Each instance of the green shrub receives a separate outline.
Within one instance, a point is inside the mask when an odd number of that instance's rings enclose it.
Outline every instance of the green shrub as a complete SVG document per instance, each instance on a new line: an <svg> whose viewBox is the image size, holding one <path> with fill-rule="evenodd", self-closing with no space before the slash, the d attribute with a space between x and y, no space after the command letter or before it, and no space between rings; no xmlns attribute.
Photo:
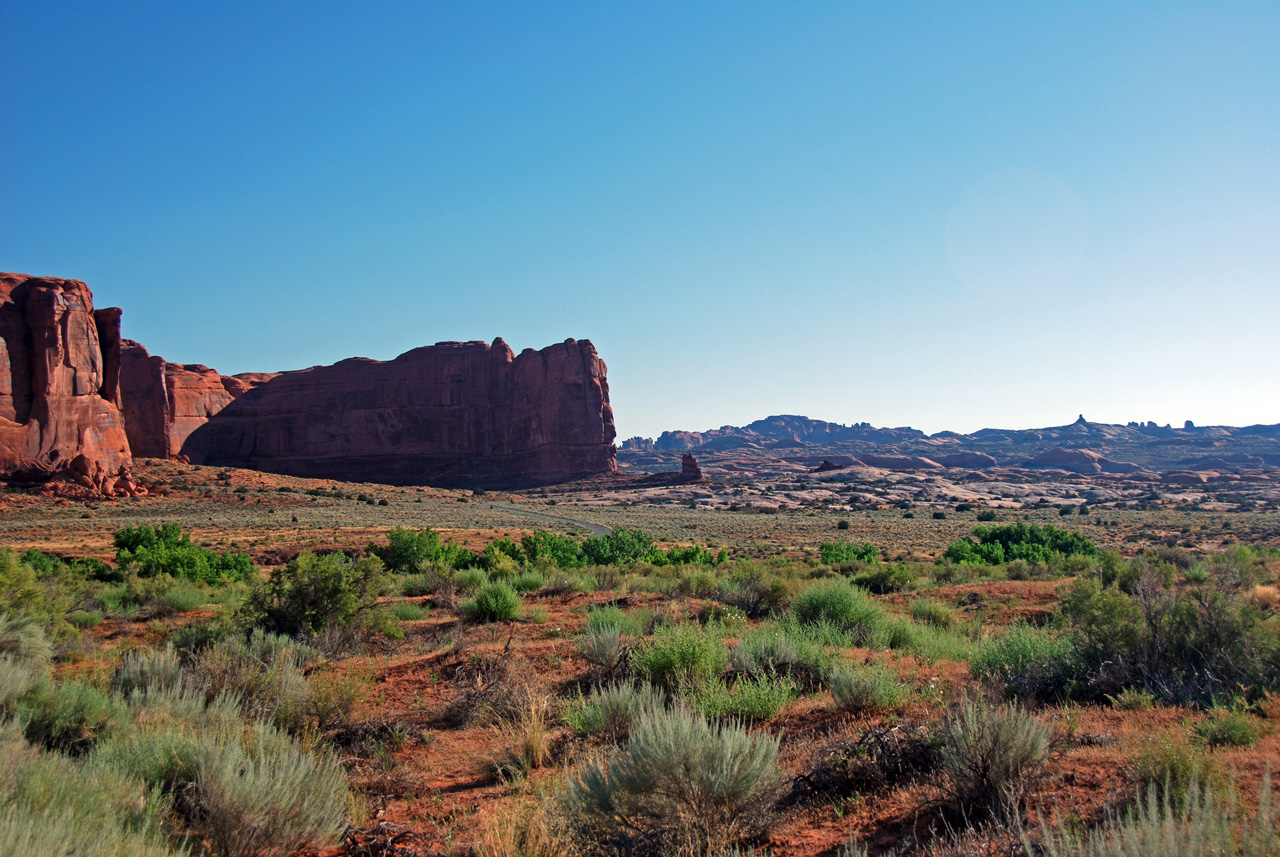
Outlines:
<svg viewBox="0 0 1280 857"><path fill-rule="evenodd" d="M1258 728L1248 713L1222 708L1212 710L1192 728L1198 740L1211 747L1242 747L1251 746L1257 742L1259 735Z"/></svg>
<svg viewBox="0 0 1280 857"><path fill-rule="evenodd" d="M399 601L391 606L390 611L392 616L401 621L413 621L422 619L428 614L428 610L423 606L403 601Z"/></svg>
<svg viewBox="0 0 1280 857"><path fill-rule="evenodd" d="M743 676L760 677L768 676L789 678L800 688L811 690L822 686L825 682L828 657L822 645L799 633L789 633L781 628L762 628L745 634L730 653L729 666L734 672Z"/></svg>
<svg viewBox="0 0 1280 857"><path fill-rule="evenodd" d="M606 625L595 627L588 626L584 633L575 638L575 646L586 661L601 668L611 677L626 663L627 652L619 627L614 625Z"/></svg>
<svg viewBox="0 0 1280 857"><path fill-rule="evenodd" d="M68 637L76 632L65 619L86 588L84 580L61 563L54 564L52 571L40 571L21 559L12 550L0 549L0 618L7 614L11 622L29 618L56 638ZM4 645L5 631L0 627L0 646Z"/></svg>
<svg viewBox="0 0 1280 857"><path fill-rule="evenodd" d="M781 679L768 675L739 678L731 686L717 676L686 697L692 708L710 719L729 718L744 722L766 722L775 718L782 709L795 698L795 686L789 679Z"/></svg>
<svg viewBox="0 0 1280 857"><path fill-rule="evenodd" d="M135 690L145 690L152 689L163 690L182 687L182 663L173 647L170 643L162 650L139 649L126 653L122 663L113 676L112 689L126 698Z"/></svg>
<svg viewBox="0 0 1280 857"><path fill-rule="evenodd" d="M598 687L591 692L590 696L569 707L564 716L567 724L576 732L587 735L603 734L615 740L623 740L642 712L662 710L666 707L666 696L661 690L647 683L637 685L624 683Z"/></svg>
<svg viewBox="0 0 1280 857"><path fill-rule="evenodd" d="M90 685L72 681L55 683L45 680L34 688L20 704L26 739L31 743L74 754L83 753L103 736L123 727L127 721L127 710L123 702Z"/></svg>
<svg viewBox="0 0 1280 857"><path fill-rule="evenodd" d="M99 626L106 618L102 610L75 610L70 614L68 618L71 624L79 629L86 629Z"/></svg>
<svg viewBox="0 0 1280 857"><path fill-rule="evenodd" d="M453 582L457 591L463 593L473 593L490 582L489 574L485 569L475 568L461 571L454 575Z"/></svg>
<svg viewBox="0 0 1280 857"><path fill-rule="evenodd" d="M511 586L518 593L523 595L537 591L547 584L545 576L538 572L530 570L515 575L511 580Z"/></svg>
<svg viewBox="0 0 1280 857"><path fill-rule="evenodd" d="M853 586L843 579L837 579L818 582L803 590L795 600L793 611L798 621L805 625L827 624L849 635L856 644L870 639L876 629L884 620L884 614L881 608L872 601L865 591Z"/></svg>
<svg viewBox="0 0 1280 857"><path fill-rule="evenodd" d="M995 522L998 518L997 512L993 509L985 509L980 511L976 515L976 519L981 522Z"/></svg>
<svg viewBox="0 0 1280 857"><path fill-rule="evenodd" d="M982 643L971 658L970 671L975 678L997 681L1009 696L1020 698L1048 700L1070 695L1078 679L1077 653L1070 639L1054 632L1020 623L1012 626L1001 636Z"/></svg>
<svg viewBox="0 0 1280 857"><path fill-rule="evenodd" d="M229 742L209 749L201 759L196 784L196 795L203 827L216 847L229 857L252 857L269 853L291 852L305 845L327 845L343 829L347 796L345 775L338 761L327 754L306 752L294 740L259 725L248 748L239 742Z"/></svg>
<svg viewBox="0 0 1280 857"><path fill-rule="evenodd" d="M531 564L545 564L553 568L566 569L585 567L585 561L582 546L572 538L539 530L523 537L521 543L524 554Z"/></svg>
<svg viewBox="0 0 1280 857"><path fill-rule="evenodd" d="M242 610L242 620L251 625L285 635L317 634L330 625L345 627L352 626L374 610L379 596L385 591L389 582L381 560L371 556L352 561L339 552L320 555L304 552L282 568L274 569L266 582L252 591Z"/></svg>
<svg viewBox="0 0 1280 857"><path fill-rule="evenodd" d="M869 543L861 544L845 541L832 541L821 544L819 550L821 560L824 564L833 565L856 562L861 563L879 563L881 556L879 549L874 545Z"/></svg>
<svg viewBox="0 0 1280 857"><path fill-rule="evenodd" d="M832 670L828 683L838 710L858 713L869 711L891 711L900 709L907 700L907 688L890 669L880 665L858 667L851 664L841 664Z"/></svg>
<svg viewBox="0 0 1280 857"><path fill-rule="evenodd" d="M1011 704L991 707L982 702L963 701L944 723L941 732L941 766L953 806L966 818L973 820L989 813L1010 818L1022 804L1029 788L1042 774L1048 755L1051 730L1035 718Z"/></svg>
<svg viewBox="0 0 1280 857"><path fill-rule="evenodd" d="M785 610L791 595L789 584L778 575L747 563L739 563L728 579L719 582L715 597L721 603L741 609L749 618L755 619Z"/></svg>
<svg viewBox="0 0 1280 857"><path fill-rule="evenodd" d="M1191 791L1193 783L1217 789L1225 785L1226 777L1216 761L1200 747L1192 744L1181 731L1157 733L1145 739L1129 760L1129 772L1141 790L1154 790L1159 798L1181 805Z"/></svg>
<svg viewBox="0 0 1280 857"><path fill-rule="evenodd" d="M634 637L645 636L649 622L652 618L652 612L642 610L626 611L615 605L610 604L601 606L594 606L588 609L586 626L587 630L607 628L614 628L621 634Z"/></svg>
<svg viewBox="0 0 1280 857"><path fill-rule="evenodd" d="M566 820L578 829L584 840L606 846L642 840L664 852L713 853L756 833L766 819L777 774L778 738L765 734L752 734L734 723L713 725L690 711L642 711L631 729L628 745L608 760L590 761L580 766L570 778L562 799Z"/></svg>
<svg viewBox="0 0 1280 857"><path fill-rule="evenodd" d="M920 579L920 575L911 569L901 565L889 565L854 574L850 579L854 585L867 590L875 594L885 594L907 590L916 586Z"/></svg>
<svg viewBox="0 0 1280 857"><path fill-rule="evenodd" d="M474 598L462 605L461 612L468 617L478 622L508 621L519 617L522 602L521 596L508 584L503 582L487 583L479 589Z"/></svg>
<svg viewBox="0 0 1280 857"><path fill-rule="evenodd" d="M955 609L951 606L932 598L921 598L911 602L909 609L911 616L917 621L937 628L948 629L954 626L956 619Z"/></svg>
<svg viewBox="0 0 1280 857"><path fill-rule="evenodd" d="M37 753L20 740L11 727L0 734L0 757L5 760L4 776L0 776L0 854L48 857L157 857L186 853L183 849L170 850L159 819L161 803L146 783L95 761L74 760L58 753Z"/></svg>
<svg viewBox="0 0 1280 857"><path fill-rule="evenodd" d="M670 692L694 692L714 679L726 665L728 658L727 646L721 639L696 626L682 625L658 631L652 640L634 649L631 656L631 666L639 677Z"/></svg>
<svg viewBox="0 0 1280 857"><path fill-rule="evenodd" d="M1126 711L1144 712L1153 709L1155 702L1155 697L1145 689L1127 688L1114 696L1106 696L1116 709Z"/></svg>
<svg viewBox="0 0 1280 857"><path fill-rule="evenodd" d="M1017 559L1029 562L1048 564L1055 556L1094 555L1097 551L1096 546L1082 534L1056 528L1050 525L1040 526L1017 522L1013 524L975 527L971 537L953 542L939 560L963 564L997 565Z"/></svg>
<svg viewBox="0 0 1280 857"><path fill-rule="evenodd" d="M386 546L369 545L369 552L380 558L388 571L399 574L411 574L423 571L428 565L436 564L457 569L470 568L477 564L478 559L473 552L462 546L442 541L438 532L431 528L415 531L398 527L388 532L388 542Z"/></svg>
<svg viewBox="0 0 1280 857"><path fill-rule="evenodd" d="M585 539L581 546L583 556L588 563L601 566L616 566L650 558L656 550L651 537L642 530L628 530L624 528L616 528L613 532L603 536L593 536Z"/></svg>
<svg viewBox="0 0 1280 857"><path fill-rule="evenodd" d="M297 731L307 728L311 715L311 696L305 670L320 659L319 652L290 638L256 629L248 635L231 636L198 652L192 659L188 685L201 691L209 701L221 694L232 694L239 700L246 717L273 721L282 727Z"/></svg>
<svg viewBox="0 0 1280 857"><path fill-rule="evenodd" d="M211 584L229 580L244 581L253 576L254 568L247 555L235 553L216 553L192 544L177 524L169 523L156 528L144 524L136 527L127 527L116 532L114 538L117 554L116 561L119 568L131 567L138 577L151 577L162 574Z"/></svg>

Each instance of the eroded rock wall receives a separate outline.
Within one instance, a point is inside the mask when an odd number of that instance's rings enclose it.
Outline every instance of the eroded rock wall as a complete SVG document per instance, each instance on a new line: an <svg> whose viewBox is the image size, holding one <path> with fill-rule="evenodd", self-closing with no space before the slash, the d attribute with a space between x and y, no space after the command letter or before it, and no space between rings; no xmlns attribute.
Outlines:
<svg viewBox="0 0 1280 857"><path fill-rule="evenodd" d="M193 463L248 468L291 475L397 484L514 485L548 483L615 471L613 419L604 364L590 342L572 340L537 351L528 348L518 356L499 338L491 346L482 342L447 343L416 349L387 362L358 358L295 372L222 377L208 367L165 363L134 342L124 347L121 386L130 438L136 455L188 458Z"/></svg>
<svg viewBox="0 0 1280 857"><path fill-rule="evenodd" d="M33 479L61 478L85 489L108 495L133 493L136 489L130 477L131 453L116 401L120 366L120 309L94 310L91 290L81 281L0 272L0 476Z"/></svg>

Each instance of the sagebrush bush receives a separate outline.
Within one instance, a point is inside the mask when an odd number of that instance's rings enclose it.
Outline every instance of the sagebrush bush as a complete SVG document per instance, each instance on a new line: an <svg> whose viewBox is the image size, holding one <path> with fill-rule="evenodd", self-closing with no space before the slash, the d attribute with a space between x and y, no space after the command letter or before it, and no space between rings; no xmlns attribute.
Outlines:
<svg viewBox="0 0 1280 857"><path fill-rule="evenodd" d="M669 692L685 691L694 692L717 676L726 665L728 658L727 647L723 640L696 626L680 625L656 633L653 639L631 651L631 667L639 677L663 688Z"/></svg>
<svg viewBox="0 0 1280 857"><path fill-rule="evenodd" d="M519 617L522 603L521 596L506 582L495 582L482 585L472 599L461 606L461 613L478 622L510 621Z"/></svg>
<svg viewBox="0 0 1280 857"><path fill-rule="evenodd" d="M1241 747L1252 746L1259 739L1259 731L1251 716L1245 712L1219 708L1211 711L1206 717L1195 724L1193 731L1198 740L1211 747Z"/></svg>
<svg viewBox="0 0 1280 857"><path fill-rule="evenodd" d="M417 604L413 604L405 601L401 601L393 604L390 610L391 615L397 620L402 621L415 621L424 618L428 612L427 608Z"/></svg>
<svg viewBox="0 0 1280 857"><path fill-rule="evenodd" d="M637 610L627 611L615 605L610 605L594 606L587 611L586 630L611 628L628 636L637 637L645 635L651 622L653 615L651 610Z"/></svg>
<svg viewBox="0 0 1280 857"><path fill-rule="evenodd" d="M665 709L667 702L666 696L660 689L648 684L617 683L595 688L588 697L569 707L564 714L565 722L578 733L590 735L602 734L616 740L625 738L640 715L647 711Z"/></svg>
<svg viewBox="0 0 1280 857"><path fill-rule="evenodd" d="M257 726L247 748L242 742L228 742L208 749L200 761L195 796L202 825L217 848L228 857L248 857L277 852L291 852L305 845L327 845L342 830L347 802L346 778L338 761L325 753L305 752L295 740L266 726Z"/></svg>
<svg viewBox="0 0 1280 857"><path fill-rule="evenodd" d="M1155 703L1155 696L1145 689L1127 688L1114 696L1107 695L1107 698L1116 709L1124 711L1133 711L1142 712L1151 710Z"/></svg>
<svg viewBox="0 0 1280 857"><path fill-rule="evenodd" d="M1029 788L1042 774L1047 759L1051 734L1050 728L1013 704L993 706L965 699L948 717L941 729L941 765L952 806L967 819L975 819L988 814L1012 818L1024 801Z"/></svg>
<svg viewBox="0 0 1280 857"><path fill-rule="evenodd" d="M763 826L772 801L777 772L778 738L765 734L752 734L733 722L714 725L688 710L642 712L631 730L628 745L610 758L585 762L571 775L562 799L568 819L586 835L583 839L603 854L643 841L653 853L672 853L685 849L697 853L713 853L751 835Z"/></svg>
<svg viewBox="0 0 1280 857"><path fill-rule="evenodd" d="M112 689L126 698L135 690L166 690L180 687L182 682L182 662L170 643L163 649L139 649L126 653L122 663L115 672L112 679Z"/></svg>
<svg viewBox="0 0 1280 857"><path fill-rule="evenodd" d="M600 627L587 627L584 633L575 638L575 646L584 659L590 663L601 668L610 676L618 672L627 661L627 649L618 626L607 625Z"/></svg>
<svg viewBox="0 0 1280 857"><path fill-rule="evenodd" d="M128 715L127 708L121 700L85 683L73 681L55 683L45 679L26 695L20 706L27 740L31 743L74 754L82 753L92 747L95 742L126 724Z"/></svg>
<svg viewBox="0 0 1280 857"><path fill-rule="evenodd" d="M0 655L0 718L9 717L16 713L19 702L36 683L37 677L30 664L19 660L10 655Z"/></svg>
<svg viewBox="0 0 1280 857"><path fill-rule="evenodd" d="M40 621L33 617L23 616L0 612L0 655L8 655L17 660L38 664L46 664L52 659L53 648L45 633Z"/></svg>
<svg viewBox="0 0 1280 857"><path fill-rule="evenodd" d="M256 629L248 635L234 635L199 651L192 660L188 679L192 687L202 690L209 700L222 693L233 694L239 699L245 715L251 719L265 719L296 732L309 724L311 694L305 670L319 659L319 651L288 637Z"/></svg>
<svg viewBox="0 0 1280 857"><path fill-rule="evenodd" d="M1034 843L1023 832L1022 844L1029 857L1197 857L1220 855L1227 857L1277 857L1280 853L1280 838L1268 771L1264 777L1257 801L1258 809L1251 815L1242 811L1233 790L1224 800L1195 780L1190 782L1186 802L1178 802L1152 786L1146 787L1128 813L1110 816L1102 825L1083 833L1064 824L1051 828L1042 823L1040 842Z"/></svg>
<svg viewBox="0 0 1280 857"><path fill-rule="evenodd" d="M457 572L452 579L454 586L458 592L466 594L474 593L482 587L490 582L489 573L485 570L478 567Z"/></svg>
<svg viewBox="0 0 1280 857"><path fill-rule="evenodd" d="M6 761L0 780L0 854L62 857L150 857L184 853L183 849L171 850L159 820L161 803L146 783L93 760L75 760L58 753L40 753L23 743L13 726L0 728L0 757Z"/></svg>
<svg viewBox="0 0 1280 857"><path fill-rule="evenodd" d="M547 581L545 576L538 572L530 570L516 574L511 578L510 582L513 589L518 593L523 595L537 591L546 585Z"/></svg>
<svg viewBox="0 0 1280 857"><path fill-rule="evenodd" d="M1167 798L1180 805L1188 794L1192 783L1197 782L1206 787L1218 788L1225 783L1225 775L1215 759L1189 740L1181 731L1156 733L1144 739L1128 761L1129 772L1141 790L1155 788L1161 799Z"/></svg>
<svg viewBox="0 0 1280 857"><path fill-rule="evenodd" d="M849 712L890 711L900 709L907 700L907 688L889 668L880 665L858 666L850 664L841 664L832 670L828 683L837 708Z"/></svg>

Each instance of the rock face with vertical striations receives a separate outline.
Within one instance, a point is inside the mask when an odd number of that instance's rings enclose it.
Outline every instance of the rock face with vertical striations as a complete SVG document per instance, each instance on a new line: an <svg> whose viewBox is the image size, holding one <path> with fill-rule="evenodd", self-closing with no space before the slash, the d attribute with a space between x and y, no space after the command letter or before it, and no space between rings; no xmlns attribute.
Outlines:
<svg viewBox="0 0 1280 857"><path fill-rule="evenodd" d="M188 437L240 395L276 376L270 372L225 377L204 365L170 363L158 356L153 356L139 343L124 339L120 351L120 391L130 448L136 457L171 458L180 456Z"/></svg>
<svg viewBox="0 0 1280 857"><path fill-rule="evenodd" d="M60 479L105 496L127 495L139 492L129 476L132 462L128 441L116 402L120 368L120 309L94 310L91 290L82 281L0 273L0 476L37 480Z"/></svg>
<svg viewBox="0 0 1280 857"><path fill-rule="evenodd" d="M444 343L413 350L387 362L355 357L333 365L271 375L220 376L205 367L168 364L135 345L126 346L122 386L127 422L138 455L185 456L193 463L246 468L298 476L403 484L515 486L556 482L616 471L613 418L604 364L590 342L570 340L538 351L527 349L518 356L499 338L491 346L482 342Z"/></svg>

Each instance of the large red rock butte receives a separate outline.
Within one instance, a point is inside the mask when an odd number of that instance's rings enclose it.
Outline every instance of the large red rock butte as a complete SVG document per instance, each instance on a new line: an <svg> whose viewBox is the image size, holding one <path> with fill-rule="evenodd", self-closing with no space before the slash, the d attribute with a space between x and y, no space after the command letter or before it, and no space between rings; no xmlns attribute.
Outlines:
<svg viewBox="0 0 1280 857"><path fill-rule="evenodd" d="M223 377L204 366L169 364L132 342L123 349L121 390L129 434L137 454L187 458L191 463L240 467L297 476L402 484L515 486L556 482L616 471L613 415L609 404L606 367L589 341L572 340L537 351L528 348L518 356L499 338L491 346L482 342L446 343L415 349L387 362L355 357L335 364L293 372Z"/></svg>
<svg viewBox="0 0 1280 857"><path fill-rule="evenodd" d="M116 401L120 367L120 309L94 310L91 290L81 281L0 272L0 477L45 481L53 479L107 496L140 493L129 476L133 459Z"/></svg>

